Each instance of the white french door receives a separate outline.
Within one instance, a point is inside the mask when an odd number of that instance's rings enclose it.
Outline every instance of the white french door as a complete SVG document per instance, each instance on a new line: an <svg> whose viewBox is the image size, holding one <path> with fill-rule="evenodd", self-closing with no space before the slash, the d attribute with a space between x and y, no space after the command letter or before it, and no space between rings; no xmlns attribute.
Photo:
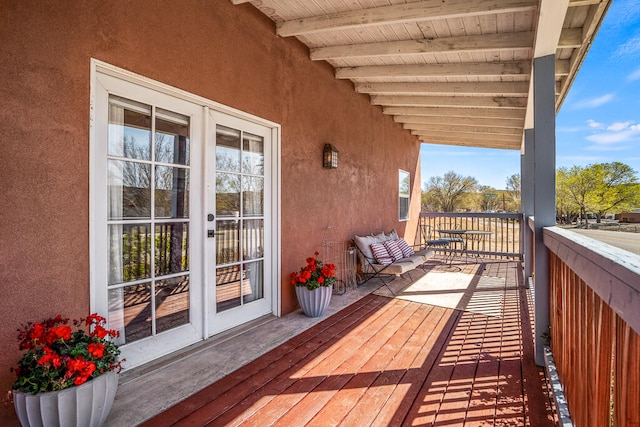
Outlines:
<svg viewBox="0 0 640 427"><path fill-rule="evenodd" d="M207 138L207 240L205 245L208 328L209 334L214 334L272 312L273 291L271 277L272 260L271 256L272 224L271 210L272 154L272 130L264 126L212 110L209 116L209 134Z"/></svg>
<svg viewBox="0 0 640 427"><path fill-rule="evenodd" d="M93 64L90 162L91 260L91 309L108 318L108 328L120 330L119 344L128 369L152 360L220 332L267 314L279 315L279 172L278 163L279 129L277 125L94 60Z"/></svg>

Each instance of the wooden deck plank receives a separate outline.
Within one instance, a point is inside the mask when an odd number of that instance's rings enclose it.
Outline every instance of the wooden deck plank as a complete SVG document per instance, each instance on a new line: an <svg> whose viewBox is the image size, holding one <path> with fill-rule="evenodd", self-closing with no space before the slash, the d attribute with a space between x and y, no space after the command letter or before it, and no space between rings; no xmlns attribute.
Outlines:
<svg viewBox="0 0 640 427"><path fill-rule="evenodd" d="M320 323L147 422L148 426L189 425L297 426L308 425L380 426L397 425L445 425L449 426L516 425L551 426L553 422L542 372L533 362L533 342L526 290L522 286L517 262L486 263L483 275L505 278L500 304L502 310L498 316L460 311L402 300L370 295ZM460 271L474 273L478 265L461 265ZM497 304L489 299L485 304Z"/></svg>

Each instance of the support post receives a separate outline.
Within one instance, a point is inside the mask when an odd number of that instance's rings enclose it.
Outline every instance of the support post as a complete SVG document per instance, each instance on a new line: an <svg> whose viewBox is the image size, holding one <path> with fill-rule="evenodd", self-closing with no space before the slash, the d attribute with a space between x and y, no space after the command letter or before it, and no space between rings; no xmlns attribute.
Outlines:
<svg viewBox="0 0 640 427"><path fill-rule="evenodd" d="M523 223L521 224L522 236L521 240L523 245L522 252L524 255L524 270L525 286L528 286L528 278L531 277L532 269L532 250L531 233L529 232L528 217L534 216L534 204L533 200L534 192L534 180L529 178L533 177L534 169L534 129L525 129L524 134L524 149L521 158L521 212L523 212Z"/></svg>
<svg viewBox="0 0 640 427"><path fill-rule="evenodd" d="M544 366L544 347L546 343L544 335L549 333L549 281L550 277L549 266L549 252L543 242L543 228L555 225L555 155L555 54L535 58L533 74L534 86L533 90L534 100L534 133L533 194L535 225L535 258L534 275L535 297L535 361L537 365Z"/></svg>

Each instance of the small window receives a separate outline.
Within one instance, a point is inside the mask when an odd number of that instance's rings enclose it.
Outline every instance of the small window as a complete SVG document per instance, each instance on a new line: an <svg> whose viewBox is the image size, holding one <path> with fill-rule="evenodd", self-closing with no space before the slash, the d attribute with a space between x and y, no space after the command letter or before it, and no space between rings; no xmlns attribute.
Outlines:
<svg viewBox="0 0 640 427"><path fill-rule="evenodd" d="M404 221L409 220L410 192L410 173L399 169L399 220Z"/></svg>

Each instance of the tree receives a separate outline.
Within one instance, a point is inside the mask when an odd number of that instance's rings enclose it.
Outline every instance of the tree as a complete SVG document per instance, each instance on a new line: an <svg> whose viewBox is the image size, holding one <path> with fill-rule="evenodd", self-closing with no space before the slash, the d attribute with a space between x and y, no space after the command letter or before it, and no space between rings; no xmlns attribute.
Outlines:
<svg viewBox="0 0 640 427"><path fill-rule="evenodd" d="M629 166L619 162L589 165L585 167L575 166L568 168L559 168L556 175L557 199L556 205L561 216L565 215L569 218L578 213L586 222L586 213L595 213L598 223L606 213L618 213L631 208L640 202L640 185L635 175L635 171Z"/></svg>
<svg viewBox="0 0 640 427"><path fill-rule="evenodd" d="M477 186L477 194L476 198L478 206L478 210L482 212L493 211L497 211L500 207L501 199L497 196L499 191L492 187L483 185ZM491 195L497 195L492 197Z"/></svg>
<svg viewBox="0 0 640 427"><path fill-rule="evenodd" d="M590 173L599 180L595 193L591 197L594 213L596 214L597 222L600 222L602 217L608 212L614 209L618 212L633 208L640 199L639 195L640 185L635 175L635 171L629 166L620 162L598 164L588 167L591 171Z"/></svg>
<svg viewBox="0 0 640 427"><path fill-rule="evenodd" d="M509 200L508 204L510 208L504 210L515 212L520 211L521 207L521 178L520 174L514 174L507 178L506 185L506 189Z"/></svg>
<svg viewBox="0 0 640 427"><path fill-rule="evenodd" d="M445 173L444 177L430 177L426 187L423 199L423 209L432 211L453 212L460 208L462 202L466 194L474 191L477 185L477 180L472 177L464 177L452 171Z"/></svg>

